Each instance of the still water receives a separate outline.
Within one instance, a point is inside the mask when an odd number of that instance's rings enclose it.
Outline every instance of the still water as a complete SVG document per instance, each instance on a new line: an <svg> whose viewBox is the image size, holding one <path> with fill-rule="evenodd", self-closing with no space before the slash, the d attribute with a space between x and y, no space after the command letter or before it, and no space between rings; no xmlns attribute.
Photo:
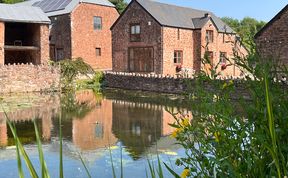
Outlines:
<svg viewBox="0 0 288 178"><path fill-rule="evenodd" d="M7 111L10 120L14 122L16 126L18 134L38 172L40 171L33 121L34 118L42 135L44 155L51 177L59 177L59 129L61 124L63 133L64 173L65 177L72 178L82 178L87 177L85 170L80 160L79 154L81 155L91 173L92 177L107 178L113 177L112 171L110 150L112 154L112 158L117 177L120 177L121 167L121 159L123 164L124 177L131 178L138 177L136 178L146 177L146 173L149 173L147 158L157 166L157 153L161 160L171 166L176 172L181 173L183 168L175 166L175 160L185 154L184 150L169 136L173 129L168 124L174 122L174 118L165 110L169 108L175 112L179 111L188 112L179 100L158 98L152 95L144 95L120 91L109 90L111 91L104 91L103 94L95 94L91 91L85 91L59 96L58 94L50 95L30 94L14 96L5 96L2 102L2 108ZM2 109L0 113L0 178L18 178L16 155L13 137L7 123ZM172 177L163 166L165 177ZM26 178L30 176L26 169L25 171ZM59 116L62 112L61 123L59 123Z"/></svg>

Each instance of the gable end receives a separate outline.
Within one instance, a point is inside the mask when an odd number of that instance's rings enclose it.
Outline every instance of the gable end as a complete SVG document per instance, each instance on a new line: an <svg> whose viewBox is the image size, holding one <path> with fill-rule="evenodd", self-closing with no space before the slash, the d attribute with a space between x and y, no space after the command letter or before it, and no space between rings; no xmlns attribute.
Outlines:
<svg viewBox="0 0 288 178"><path fill-rule="evenodd" d="M284 12L285 13L287 10L288 12L288 5L286 5L277 15L272 18L272 20L270 20L259 32L258 31L254 37L254 39L256 39L260 36L261 36L264 31L269 27L276 21L280 19Z"/></svg>

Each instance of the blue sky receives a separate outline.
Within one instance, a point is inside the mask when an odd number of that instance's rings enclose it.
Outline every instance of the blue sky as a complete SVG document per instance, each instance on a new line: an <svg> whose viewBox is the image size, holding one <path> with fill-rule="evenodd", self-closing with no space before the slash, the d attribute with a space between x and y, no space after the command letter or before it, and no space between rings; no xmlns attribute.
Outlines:
<svg viewBox="0 0 288 178"><path fill-rule="evenodd" d="M243 19L244 17L249 16L257 19L258 20L268 21L272 19L276 14L288 4L287 0L156 0L164 3L172 4L194 8L199 9L211 11L217 15L217 16L222 17L226 16L235 18L239 19Z"/></svg>

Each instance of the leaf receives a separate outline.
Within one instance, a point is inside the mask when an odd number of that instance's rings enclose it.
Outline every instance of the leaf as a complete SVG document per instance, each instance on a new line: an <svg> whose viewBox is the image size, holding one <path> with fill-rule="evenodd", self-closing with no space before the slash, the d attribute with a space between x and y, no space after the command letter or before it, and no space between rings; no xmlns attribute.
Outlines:
<svg viewBox="0 0 288 178"><path fill-rule="evenodd" d="M170 173L176 178L182 178L174 171L164 162L163 163Z"/></svg>

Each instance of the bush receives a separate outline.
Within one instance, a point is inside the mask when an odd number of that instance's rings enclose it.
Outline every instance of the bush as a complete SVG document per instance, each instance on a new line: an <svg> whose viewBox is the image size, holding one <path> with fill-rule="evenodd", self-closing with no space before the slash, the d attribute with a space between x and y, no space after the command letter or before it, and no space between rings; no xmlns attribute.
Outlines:
<svg viewBox="0 0 288 178"><path fill-rule="evenodd" d="M266 61L272 61L274 60L263 59L256 55L250 55L244 60L240 58L236 59L239 66L250 72L249 77L246 77L245 85L251 96L250 100L243 99L232 100L229 95L236 92L233 81L222 84L214 81L215 91L206 91L202 84L205 82L212 82L209 77L198 77L196 83L198 84L190 94L194 96L191 100L191 105L193 109L193 119L185 116L174 115L176 122L170 125L176 128L172 135L186 150L186 156L177 160L176 164L183 166L189 169L190 175L197 177L270 177L277 176L278 178L287 176L288 160L288 114L288 96L286 86L274 80L279 78L279 73L283 74L287 76L288 73L286 68Z"/></svg>

